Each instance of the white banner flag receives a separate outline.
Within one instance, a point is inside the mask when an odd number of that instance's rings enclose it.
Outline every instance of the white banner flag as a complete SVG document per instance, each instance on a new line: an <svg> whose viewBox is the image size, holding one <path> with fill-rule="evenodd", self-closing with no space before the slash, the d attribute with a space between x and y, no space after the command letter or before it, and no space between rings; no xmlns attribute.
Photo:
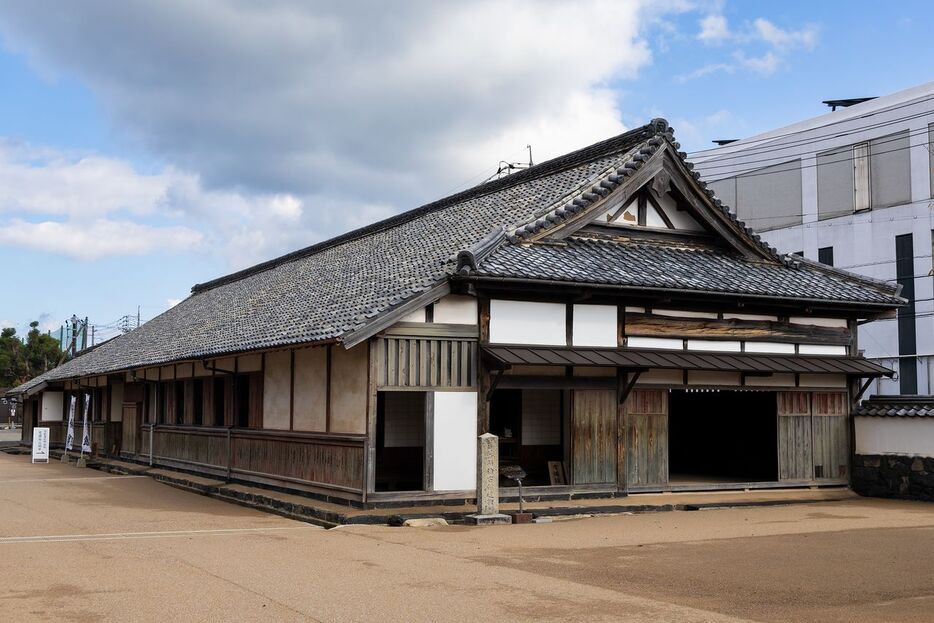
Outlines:
<svg viewBox="0 0 934 623"><path fill-rule="evenodd" d="M74 420L76 405L76 397L71 395L69 410L66 441L65 446L66 450L70 450L73 448L74 436Z"/></svg>
<svg viewBox="0 0 934 623"><path fill-rule="evenodd" d="M88 414L90 409L90 401L91 397L90 394L85 394L83 420L82 453L84 452L91 453L91 443L88 418Z"/></svg>

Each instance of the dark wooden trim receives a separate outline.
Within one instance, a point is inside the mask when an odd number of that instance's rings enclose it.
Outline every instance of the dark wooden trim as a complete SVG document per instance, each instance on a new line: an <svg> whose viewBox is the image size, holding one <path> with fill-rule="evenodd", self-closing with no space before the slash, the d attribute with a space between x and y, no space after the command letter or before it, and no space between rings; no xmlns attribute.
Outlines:
<svg viewBox="0 0 934 623"><path fill-rule="evenodd" d="M434 392L429 391L424 393L425 399L425 439L423 459L424 460L423 473L424 477L423 482L423 490L432 492L434 484L433 461L434 433Z"/></svg>
<svg viewBox="0 0 934 623"><path fill-rule="evenodd" d="M364 501L375 491L376 471L376 457L378 405L377 372L380 363L377 359L378 349L376 340L371 339L368 343L368 351L369 363L368 367L367 412L367 439L364 451L364 460L365 464L364 475L365 480L364 493Z"/></svg>
<svg viewBox="0 0 934 623"><path fill-rule="evenodd" d="M481 344L485 344L489 343L490 305L490 299L487 297L478 297L479 317L479 339Z"/></svg>
<svg viewBox="0 0 934 623"><path fill-rule="evenodd" d="M569 347L573 345L573 331L574 309L574 304L568 301L565 305L565 321L566 345Z"/></svg>
<svg viewBox="0 0 934 623"><path fill-rule="evenodd" d="M379 336L420 337L433 337L463 339L478 339L480 333L478 325L468 325L440 323L399 322L380 333Z"/></svg>
<svg viewBox="0 0 934 623"><path fill-rule="evenodd" d="M515 375L503 375L497 386L504 389L616 389L616 378L611 376L599 377L571 376L537 376Z"/></svg>

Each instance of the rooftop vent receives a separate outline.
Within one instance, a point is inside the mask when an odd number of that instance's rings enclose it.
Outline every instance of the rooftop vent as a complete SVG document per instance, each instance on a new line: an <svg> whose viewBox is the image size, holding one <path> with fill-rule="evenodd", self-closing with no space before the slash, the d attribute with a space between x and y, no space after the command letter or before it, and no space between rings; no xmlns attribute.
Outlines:
<svg viewBox="0 0 934 623"><path fill-rule="evenodd" d="M729 144L737 141L739 139L716 139L712 141L712 142L719 146L721 146Z"/></svg>
<svg viewBox="0 0 934 623"><path fill-rule="evenodd" d="M877 97L865 97L861 98L853 98L845 99L825 100L822 102L828 106L834 111L839 107L843 108L858 104L875 99Z"/></svg>

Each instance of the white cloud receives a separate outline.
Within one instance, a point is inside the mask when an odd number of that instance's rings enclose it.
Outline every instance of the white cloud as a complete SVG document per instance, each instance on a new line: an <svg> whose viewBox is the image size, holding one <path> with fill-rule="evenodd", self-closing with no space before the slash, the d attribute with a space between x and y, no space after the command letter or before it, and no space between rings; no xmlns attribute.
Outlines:
<svg viewBox="0 0 934 623"><path fill-rule="evenodd" d="M167 308L171 308L179 304L183 299L177 298L170 298L166 300L167 304Z"/></svg>
<svg viewBox="0 0 934 623"><path fill-rule="evenodd" d="M84 260L92 260L110 256L144 255L157 251L179 252L196 250L204 238L199 232L183 227L153 227L132 222L101 219L88 222L62 222L56 221L28 222L17 218L0 225L0 243L29 248L53 254L63 255Z"/></svg>
<svg viewBox="0 0 934 623"><path fill-rule="evenodd" d="M779 27L764 18L757 18L753 24L758 35L761 40L777 48L802 48L810 51L817 45L818 33L816 26L809 25L797 30L786 30Z"/></svg>
<svg viewBox="0 0 934 623"><path fill-rule="evenodd" d="M19 231L32 222L137 222L148 229L136 232L181 247L190 242L175 226L202 232L204 246L226 255L236 268L464 188L466 179L482 180L502 160L532 144L536 162L623 131L617 93L606 85L637 76L653 59L644 31L688 7L679 1L613 0L554 2L480 0L442 5L432 2L311 4L294 0L252 3L124 0L117 11L108 0L63 4L49 0L15 3L0 1L0 36L11 49L26 56L45 77L73 76L89 87L124 139L171 166L145 175L120 158L53 152L0 144L0 227L5 215L20 218ZM139 242L109 245L109 254L160 248ZM612 36L595 36L593 15L612 29Z"/></svg>
<svg viewBox="0 0 934 623"><path fill-rule="evenodd" d="M754 57L749 57L739 51L734 57L739 65L755 73L763 75L769 75L775 72L780 66L783 58L773 51L770 51L760 56Z"/></svg>
<svg viewBox="0 0 934 623"><path fill-rule="evenodd" d="M706 16L700 20L700 32L696 37L701 41L705 43L714 45L722 43L731 37L726 17L719 14L712 14Z"/></svg>
<svg viewBox="0 0 934 623"><path fill-rule="evenodd" d="M700 32L697 38L705 43L718 45L729 42L742 47L733 52L731 62L716 62L705 65L685 74L676 76L675 81L682 83L717 73L734 73L740 69L764 76L771 75L786 63L789 55L796 50L813 51L817 45L819 32L815 25L807 25L799 29L784 29L764 18L757 18L738 31L731 31L725 17L719 13L706 15L700 22ZM757 48L758 52L750 52L749 47Z"/></svg>

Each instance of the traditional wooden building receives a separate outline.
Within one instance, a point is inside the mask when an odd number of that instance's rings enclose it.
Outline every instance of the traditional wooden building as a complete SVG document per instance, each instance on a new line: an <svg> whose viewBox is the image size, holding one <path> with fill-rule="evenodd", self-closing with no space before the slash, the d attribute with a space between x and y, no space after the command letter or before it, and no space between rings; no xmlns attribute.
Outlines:
<svg viewBox="0 0 934 623"><path fill-rule="evenodd" d="M13 390L24 401L27 425L47 424L60 444L69 396L90 393L94 443L100 453L367 505L473 498L476 481L477 434L490 431L499 437L501 465L521 465L532 496L617 495L630 492L735 487L845 485L849 482L853 440L851 408L866 379L891 373L859 356L856 324L890 313L902 303L896 287L793 256L780 256L725 208L688 164L664 119L353 232L193 288L191 297L139 328Z"/></svg>

